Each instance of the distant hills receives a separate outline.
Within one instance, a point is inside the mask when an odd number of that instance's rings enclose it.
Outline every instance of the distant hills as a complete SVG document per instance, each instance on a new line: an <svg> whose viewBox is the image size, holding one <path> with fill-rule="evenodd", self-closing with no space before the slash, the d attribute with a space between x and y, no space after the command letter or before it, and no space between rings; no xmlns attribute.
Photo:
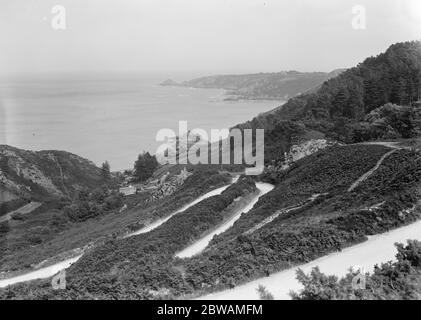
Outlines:
<svg viewBox="0 0 421 320"><path fill-rule="evenodd" d="M304 93L318 88L323 82L341 73L344 70L340 69L329 73L319 72L303 73L305 72L290 71L271 73L264 73L233 75L218 75L202 77L180 83L178 83L170 79L164 81L160 85L167 86L180 86L198 88L204 88L223 89L227 90L227 100L286 100L298 94Z"/></svg>

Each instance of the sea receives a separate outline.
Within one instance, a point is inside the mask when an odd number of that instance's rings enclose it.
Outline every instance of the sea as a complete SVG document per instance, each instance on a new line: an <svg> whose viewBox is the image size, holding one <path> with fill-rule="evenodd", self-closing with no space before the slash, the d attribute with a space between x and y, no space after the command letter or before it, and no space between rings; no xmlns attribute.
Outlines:
<svg viewBox="0 0 421 320"><path fill-rule="evenodd" d="M209 133L211 129L225 129L251 119L260 113L268 111L282 104L282 101L252 101L248 100L234 101L225 101L226 91L218 89L200 89L181 87L160 86L159 83L166 79L164 75L122 74L45 74L17 75L0 78L0 143L28 150L62 150L74 153L90 160L99 165L105 161L109 162L113 171L131 169L139 153L146 151L154 153L162 142L156 142L156 134L161 129L169 128L178 133L179 121L187 121L188 129L200 128Z"/></svg>

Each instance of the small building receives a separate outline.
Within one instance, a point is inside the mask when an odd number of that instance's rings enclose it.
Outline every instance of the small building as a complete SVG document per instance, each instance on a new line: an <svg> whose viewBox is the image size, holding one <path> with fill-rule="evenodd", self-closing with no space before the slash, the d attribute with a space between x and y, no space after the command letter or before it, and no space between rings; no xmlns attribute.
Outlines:
<svg viewBox="0 0 421 320"><path fill-rule="evenodd" d="M121 187L119 190L119 192L123 194L124 196L128 196L131 195L136 194L137 190L137 188L133 186L129 185L130 186Z"/></svg>

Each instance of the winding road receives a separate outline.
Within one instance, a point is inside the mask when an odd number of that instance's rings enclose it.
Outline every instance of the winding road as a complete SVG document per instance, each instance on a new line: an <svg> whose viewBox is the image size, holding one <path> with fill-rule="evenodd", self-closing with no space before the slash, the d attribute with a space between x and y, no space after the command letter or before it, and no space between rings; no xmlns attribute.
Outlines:
<svg viewBox="0 0 421 320"><path fill-rule="evenodd" d="M372 272L374 265L395 260L396 250L393 243L406 243L407 239L416 239L421 240L421 220L407 226L385 233L371 237L365 242L345 249L340 252L336 252L313 261L307 264L299 266L258 279L236 287L235 288L200 297L199 299L204 300L210 299L215 300L254 300L259 299L257 291L258 285L263 285L268 291L274 295L275 299L290 299L289 293L291 290L297 292L303 288L296 278L296 272L299 267L308 274L315 267L319 267L322 272L329 275L335 275L339 277L345 276L351 266L356 266L363 267L366 272Z"/></svg>
<svg viewBox="0 0 421 320"><path fill-rule="evenodd" d="M312 268L319 266L322 272L339 276L344 276L350 267L356 265L364 267L367 271L371 271L374 265L383 262L394 260L396 252L393 244L397 242L404 242L408 239L416 239L421 240L421 220L410 225L382 234L370 237L368 241L321 258L299 267L308 273ZM232 289L200 297L199 299L213 299L220 300L235 299L239 300L246 299L259 299L256 289L262 284L278 299L289 299L290 290L299 291L301 286L295 277L298 266L284 271L272 274L268 277L258 279ZM213 232L177 254L180 258L190 257L203 251L215 235L224 232L236 222L243 212L247 212L253 207L260 197L273 189L272 185L257 183L260 193L248 206L236 214ZM77 261L82 255L74 258L12 278L0 280L0 288L22 282L52 277L60 271L67 268ZM126 236L128 237L148 232L168 221L171 217L212 196L220 194L231 185L227 185L212 191L198 198L170 215ZM351 191L373 174L380 166L386 158L399 149L394 143L382 142L368 143L384 145L393 149L385 154L372 169L363 175L351 185L347 191ZM287 209L292 210L300 207L289 207L276 213L248 232L253 232L271 222ZM37 204L27 204L33 206ZM23 207L17 210L25 209ZM232 183L236 182L237 178Z"/></svg>
<svg viewBox="0 0 421 320"><path fill-rule="evenodd" d="M258 188L259 192L250 202L246 207L238 210L230 219L225 222L212 232L204 237L200 239L180 252L176 254L176 257L182 258L186 258L191 257L200 253L206 248L214 236L222 233L229 229L241 216L242 214L250 211L262 196L273 190L274 186L270 184L264 183L256 183L256 187Z"/></svg>
<svg viewBox="0 0 421 320"><path fill-rule="evenodd" d="M211 191L199 197L195 200L176 211L164 218L158 220L138 230L128 234L123 238L126 238L141 234L147 233L155 229L166 222L175 215L184 211L206 199L213 196L220 195L224 191L230 186L238 181L239 177L237 176L232 180L231 184L227 185Z"/></svg>
<svg viewBox="0 0 421 320"><path fill-rule="evenodd" d="M314 267L319 267L321 271L329 275L334 275L341 277L346 275L350 267L354 266L363 267L366 272L372 271L375 265L395 260L396 250L394 246L395 242L404 243L409 239L414 239L421 240L421 220L414 223L379 235L372 236L365 242L345 249L340 252L336 252L303 265L273 274L268 277L261 278L244 284L231 289L200 297L199 300L249 300L260 299L256 289L262 284L277 299L290 299L290 291L298 291L303 288L296 278L296 272L299 267L308 274ZM399 146L394 142L369 142L363 144L371 144L387 146L392 150L383 155L372 169L365 173L354 182L348 190L348 192L352 191L373 174L389 156L398 150L409 148ZM248 233L254 232L263 226L272 221L287 209L276 213L260 224L248 231ZM286 210L293 210L300 207L290 207ZM421 205L420 200L417 205Z"/></svg>
<svg viewBox="0 0 421 320"><path fill-rule="evenodd" d="M244 235L249 235L260 229L266 225L270 223L280 216L280 215L288 213L292 211L297 210L313 202L321 196L326 195L328 194L315 194L302 203L298 205L288 207L277 211L273 214L259 223L248 231L244 232Z"/></svg>
<svg viewBox="0 0 421 320"><path fill-rule="evenodd" d="M68 268L82 257L82 254L75 257L52 265L17 276L0 280L0 288L18 283L30 281L38 279L43 279L52 277L60 271ZM163 219L157 221L148 226L126 236L126 238L132 236L148 232L163 224L176 214L181 212L210 197L221 194L225 190L232 184L237 182L240 176L236 176L229 185L213 190L205 194ZM11 213L12 214L19 210L19 212L23 211L26 213L30 211L28 209L37 207L38 203L31 203Z"/></svg>
<svg viewBox="0 0 421 320"><path fill-rule="evenodd" d="M37 202L31 202L15 210L10 212L5 215L0 217L0 223L6 221L10 220L14 214L28 214L35 210L36 209L41 206L41 203Z"/></svg>
<svg viewBox="0 0 421 320"><path fill-rule="evenodd" d="M356 181L351 185L347 191L350 192L351 192L356 188L363 182L369 178L369 177L375 173L384 161L386 159L392 154L398 150L400 149L393 149L382 156L374 167L370 170L364 174Z"/></svg>
<svg viewBox="0 0 421 320"><path fill-rule="evenodd" d="M79 256L72 258L50 266L14 277L6 279L0 280L0 288L2 288L15 284L34 280L39 279L43 279L52 277L60 271L66 269L78 260L83 255L79 255Z"/></svg>

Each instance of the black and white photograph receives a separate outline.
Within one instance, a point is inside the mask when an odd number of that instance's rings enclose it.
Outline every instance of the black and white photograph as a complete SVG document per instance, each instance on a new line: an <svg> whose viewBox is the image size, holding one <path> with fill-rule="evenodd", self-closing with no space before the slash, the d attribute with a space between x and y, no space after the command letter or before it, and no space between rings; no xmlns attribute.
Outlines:
<svg viewBox="0 0 421 320"><path fill-rule="evenodd" d="M421 300L421 0L0 0L0 306L8 300L137 300L150 315L144 319L168 319L246 316L261 318L280 300Z"/></svg>

